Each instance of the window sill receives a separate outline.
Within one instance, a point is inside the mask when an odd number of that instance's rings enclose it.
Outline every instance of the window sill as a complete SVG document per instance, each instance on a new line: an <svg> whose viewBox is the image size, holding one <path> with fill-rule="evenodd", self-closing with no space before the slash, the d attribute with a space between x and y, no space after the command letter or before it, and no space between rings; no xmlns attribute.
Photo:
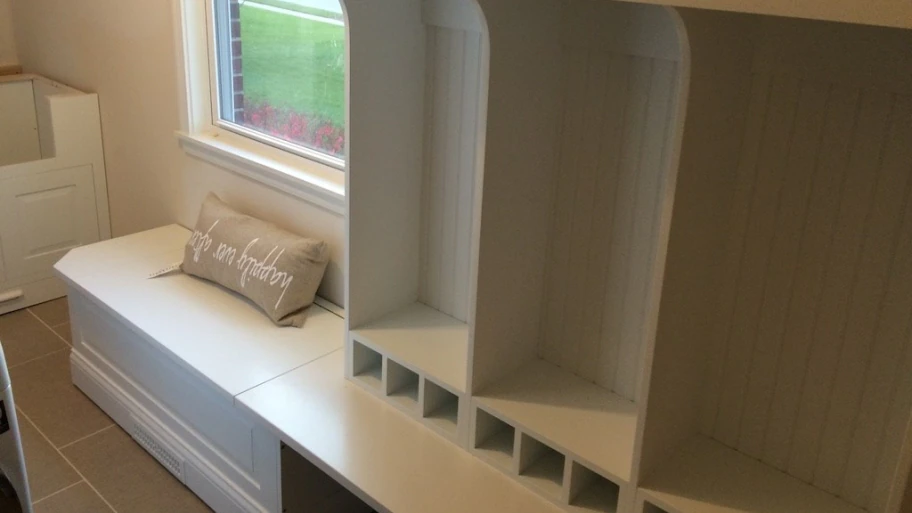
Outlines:
<svg viewBox="0 0 912 513"><path fill-rule="evenodd" d="M261 143L222 131L195 133L176 132L183 150L190 155L299 198L339 215L345 215L345 177L344 172L311 160L279 150L266 147Z"/></svg>

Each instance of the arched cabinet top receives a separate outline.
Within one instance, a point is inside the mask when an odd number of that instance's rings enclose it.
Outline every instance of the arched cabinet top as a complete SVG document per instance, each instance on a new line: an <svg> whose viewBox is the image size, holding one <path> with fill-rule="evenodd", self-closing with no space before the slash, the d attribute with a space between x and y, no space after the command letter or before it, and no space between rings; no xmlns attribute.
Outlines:
<svg viewBox="0 0 912 513"><path fill-rule="evenodd" d="M661 5L676 7L694 8L807 19L899 28L912 28L912 3L902 0L871 0L867 2L859 2L855 0L807 0L800 2L788 0L756 0L748 2L741 0L635 0L619 0L625 2Z"/></svg>

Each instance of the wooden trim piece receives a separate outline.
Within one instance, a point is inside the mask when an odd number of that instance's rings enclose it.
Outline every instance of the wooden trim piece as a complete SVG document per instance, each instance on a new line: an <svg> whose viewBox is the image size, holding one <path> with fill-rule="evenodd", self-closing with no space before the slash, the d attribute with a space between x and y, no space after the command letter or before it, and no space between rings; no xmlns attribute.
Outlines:
<svg viewBox="0 0 912 513"><path fill-rule="evenodd" d="M22 74L23 71L21 65L0 65L0 76L15 75Z"/></svg>

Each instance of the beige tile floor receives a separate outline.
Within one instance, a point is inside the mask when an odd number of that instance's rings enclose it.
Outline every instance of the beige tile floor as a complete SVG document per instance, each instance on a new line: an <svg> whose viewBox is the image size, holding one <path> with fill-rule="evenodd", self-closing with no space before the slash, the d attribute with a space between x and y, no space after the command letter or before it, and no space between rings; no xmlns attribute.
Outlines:
<svg viewBox="0 0 912 513"><path fill-rule="evenodd" d="M68 306L65 298L0 316L0 337L10 370L22 434L27 466L36 513L204 513L212 511L163 468L71 383L69 364L70 340Z"/></svg>

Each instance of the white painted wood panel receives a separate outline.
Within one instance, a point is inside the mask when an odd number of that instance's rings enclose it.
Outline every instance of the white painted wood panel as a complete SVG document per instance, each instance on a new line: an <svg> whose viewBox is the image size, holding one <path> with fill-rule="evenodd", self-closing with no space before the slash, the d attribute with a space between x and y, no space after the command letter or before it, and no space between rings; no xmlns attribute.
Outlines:
<svg viewBox="0 0 912 513"><path fill-rule="evenodd" d="M347 40L348 62L363 64L347 68L348 145L346 185L347 283L346 302L347 322L353 327L359 327L414 302L419 296L421 257L421 210L424 148L428 138L425 134L425 53L426 31L421 18L421 2L417 0L398 0L380 3L369 0L347 0L346 10L351 28Z"/></svg>
<svg viewBox="0 0 912 513"><path fill-rule="evenodd" d="M104 311L125 324L141 338L191 374L209 382L222 397L230 398L277 376L342 347L343 319L316 305L310 307L304 328L277 328L271 320L244 298L212 283L179 273L147 280L149 274L181 260L190 231L178 225L170 225L148 231L73 249L54 268L67 283L91 297ZM213 358L213 346L220 347L220 357ZM159 306L153 311L148 306L152 304Z"/></svg>
<svg viewBox="0 0 912 513"><path fill-rule="evenodd" d="M665 5L694 9L729 11L739 13L750 13L780 17L789 17L842 22L850 24L876 25L890 27L912 28L912 4L898 0L874 0L869 3L863 3L853 0L809 0L798 2L790 0L757 0L749 2L742 0L620 0L626 2Z"/></svg>
<svg viewBox="0 0 912 513"><path fill-rule="evenodd" d="M41 158L38 135L38 124L36 116L34 93L31 80L24 81L0 83L0 166L3 166L36 160Z"/></svg>
<svg viewBox="0 0 912 513"><path fill-rule="evenodd" d="M722 285L705 391L703 432L726 445L865 509L884 512L896 471L912 393L900 378L910 371L904 360L909 344L909 309L912 305L912 282L908 275L910 187L912 183L912 98L872 87L860 90L780 73L757 72L753 77L751 100L728 232L729 238L719 275Z"/></svg>
<svg viewBox="0 0 912 513"><path fill-rule="evenodd" d="M763 130L760 135L758 154L741 165L753 167L754 182L750 187L752 196L748 203L750 210L744 230L743 250L739 256L737 291L733 304L728 339L744 340L744 344L735 350L730 342L726 346L721 393L714 433L719 440L729 445L737 444L743 401L751 363L753 344L752 336L756 331L756 321L763 293L763 274L756 271L766 269L774 228L775 216L768 215L764 208L776 209L785 171L784 161L787 156L798 96L796 84L789 80L773 80L770 85L769 98Z"/></svg>
<svg viewBox="0 0 912 513"><path fill-rule="evenodd" d="M54 82L42 80L32 80L35 99L35 107L37 122L37 127L41 158L50 158L55 156L55 152L53 121L51 114L51 97L58 94L64 94L68 92L66 88Z"/></svg>
<svg viewBox="0 0 912 513"><path fill-rule="evenodd" d="M802 84L799 88L798 104L793 125L792 138L803 143L790 145L783 166L784 175L782 189L779 196L779 207L774 221L775 227L767 264L767 275L771 278L764 284L755 337L759 340L774 340L769 346L754 343L754 352L750 355L753 362L745 391L746 396L739 434L739 445L745 453L760 457L764 441L763 420L769 410L776 379L776 368L781 352L782 332L792 289L799 246L793 242L800 237L807 209L814 172L802 172L806 169L815 169L827 98L827 87L814 84Z"/></svg>
<svg viewBox="0 0 912 513"><path fill-rule="evenodd" d="M557 513L561 510L425 427L398 413L394 408L346 382L340 374L345 358L339 351L285 374L237 397L239 406L265 425L298 453L308 456L314 464L379 511L403 513L462 513L468 511L482 513Z"/></svg>
<svg viewBox="0 0 912 513"><path fill-rule="evenodd" d="M809 485L760 463L715 441L696 435L678 450L666 457L666 464L643 482L640 492L642 498L670 513L860 513L864 511Z"/></svg>
<svg viewBox="0 0 912 513"><path fill-rule="evenodd" d="M563 55L561 51L560 26L563 4L555 1L529 2L525 0L479 0L489 27L489 44L485 46L490 56L484 163L484 177L479 234L477 290L472 357L472 391L477 393L537 357L541 335L540 311L543 299L553 179L557 154L555 135L562 119L561 92Z"/></svg>
<svg viewBox="0 0 912 513"><path fill-rule="evenodd" d="M868 371L888 282L892 273L898 240L903 235L898 232L903 215L904 205L908 203L910 176L912 169L912 152L908 148L910 131L906 129L912 122L912 113L895 110L895 98L890 98L894 110L886 116L889 125L885 135L879 143L879 156L872 160L877 164L873 202L865 222L865 232L852 287L848 316L844 319L843 338L820 444L820 451L816 462L815 485L834 494L842 494L843 480L848 472L855 473L855 469L847 467L855 425L869 421L860 416L860 400L870 375ZM894 351L894 358L899 358L899 351ZM906 137L898 140L898 134Z"/></svg>
<svg viewBox="0 0 912 513"><path fill-rule="evenodd" d="M427 61L425 153L422 200L421 267L419 301L464 322L468 320L471 267L477 167L479 104L481 92L482 36L479 32L429 25L427 29L426 57Z"/></svg>
<svg viewBox="0 0 912 513"><path fill-rule="evenodd" d="M467 31L479 33L484 33L485 25L480 7L475 1L453 0L424 0L422 7L423 20L425 24L437 27L445 27L462 31Z"/></svg>
<svg viewBox="0 0 912 513"><path fill-rule="evenodd" d="M721 285L719 295L719 314L711 326L709 350L707 357L709 361L706 382L705 406L702 426L703 432L710 433L714 428L719 404L721 400L726 345L733 315L739 272L740 257L744 244L743 227L748 221L751 189L756 171L755 163L759 149L759 142L765 120L770 85L768 80L764 77L752 82L741 160L736 172L737 180L733 194L732 210L728 213L729 238L721 249L721 262L718 272Z"/></svg>
<svg viewBox="0 0 912 513"><path fill-rule="evenodd" d="M597 257L610 253L615 214L618 197L618 182L620 151L624 122L625 102L602 99L603 121L594 133L598 135L599 152L591 152L601 164L599 172L592 172L596 177L593 200L592 219L590 223L586 272L587 281L591 280L597 286L588 287L583 300L580 335L580 347L576 373L588 381L596 381L600 370L604 368L600 361L608 364L613 358L600 358L602 351L601 334L605 297L608 287L608 267ZM609 65L606 77L604 98L622 98L627 96L629 59L618 59Z"/></svg>
<svg viewBox="0 0 912 513"><path fill-rule="evenodd" d="M680 61L682 57L675 17L653 6L598 0L575 0L565 3L562 24L562 35L566 49L589 50L676 61Z"/></svg>
<svg viewBox="0 0 912 513"><path fill-rule="evenodd" d="M147 343L123 323L115 320L89 298L72 289L69 295L70 307L74 317L78 318L79 330L74 346L81 357L97 363L110 374L119 374L133 385L139 387L217 445L225 458L231 458L235 465L248 472L254 471L254 457L252 443L252 425L239 419L230 402L220 395L205 381L201 382L172 363L166 355Z"/></svg>
<svg viewBox="0 0 912 513"><path fill-rule="evenodd" d="M70 249L100 240L99 225L97 217L92 165L87 165L0 180L0 231L3 235L2 251L5 256L8 276L12 278L47 275L52 266Z"/></svg>
<svg viewBox="0 0 912 513"><path fill-rule="evenodd" d="M872 498L871 509L877 511L883 508L886 495L881 482L884 471L894 467L889 461L898 454L894 449L901 439L902 427L894 428L893 432L887 432L888 411L894 403L905 404L908 409L909 385L901 377L901 373L910 374L906 355L912 349L910 327L912 323L912 294L908 293L912 286L912 204L907 197L892 262L889 267L889 280L880 311L865 380L861 389L853 392L862 393L858 418L865 421L854 423L851 449L848 453L847 468L854 470L845 473L844 486L846 498L859 504ZM894 126L891 142L884 155L884 166L902 165L905 160L907 174L912 157L906 144L900 142L912 140L912 124L907 123ZM894 119L912 119L912 97L897 98ZM875 477L874 470L879 465L875 487L882 489L873 491L871 487Z"/></svg>
<svg viewBox="0 0 912 513"><path fill-rule="evenodd" d="M880 149L887 124L889 103L884 94L866 92L862 94L855 135L850 144L850 155L838 213L834 221L833 243L825 261L821 264L826 266L824 286L817 305L810 355L801 393L801 400L792 441L792 450L788 471L806 481L815 481L822 432L826 421L826 411L832 395L840 349L844 342L845 320L851 312L850 304L859 268L861 248L868 218L874 199L874 188Z"/></svg>
<svg viewBox="0 0 912 513"><path fill-rule="evenodd" d="M631 400L636 400L644 339L644 327L648 319L647 292L651 289L652 271L657 245L658 198L666 176L669 132L675 105L678 65L670 60L613 53L568 45L565 50L564 116L558 138L560 161L554 177L555 190L542 319L541 357Z"/></svg>
<svg viewBox="0 0 912 513"><path fill-rule="evenodd" d="M419 303L415 303L352 332L352 337L393 360L406 363L445 385L461 393L466 391L468 326Z"/></svg>
<svg viewBox="0 0 912 513"><path fill-rule="evenodd" d="M846 167L849 140L852 136L858 98L857 92L841 88L831 88L827 104L827 113L820 142L820 154L818 163L814 171L812 189L808 202L807 213L802 227L801 242L795 266L794 282L789 295L785 324L782 335L782 352L777 362L775 387L768 415L763 460L778 468L784 468L788 463L795 417L800 403L800 391L808 361L814 321L814 310L805 306L817 303L823 286L825 267L819 264L831 248L834 226L831 220L836 214Z"/></svg>
<svg viewBox="0 0 912 513"><path fill-rule="evenodd" d="M623 482L629 482L638 412L637 405L599 387L567 373L547 362L536 359L488 389L474 399L483 410L509 420L518 429L562 452L579 456L592 468Z"/></svg>

